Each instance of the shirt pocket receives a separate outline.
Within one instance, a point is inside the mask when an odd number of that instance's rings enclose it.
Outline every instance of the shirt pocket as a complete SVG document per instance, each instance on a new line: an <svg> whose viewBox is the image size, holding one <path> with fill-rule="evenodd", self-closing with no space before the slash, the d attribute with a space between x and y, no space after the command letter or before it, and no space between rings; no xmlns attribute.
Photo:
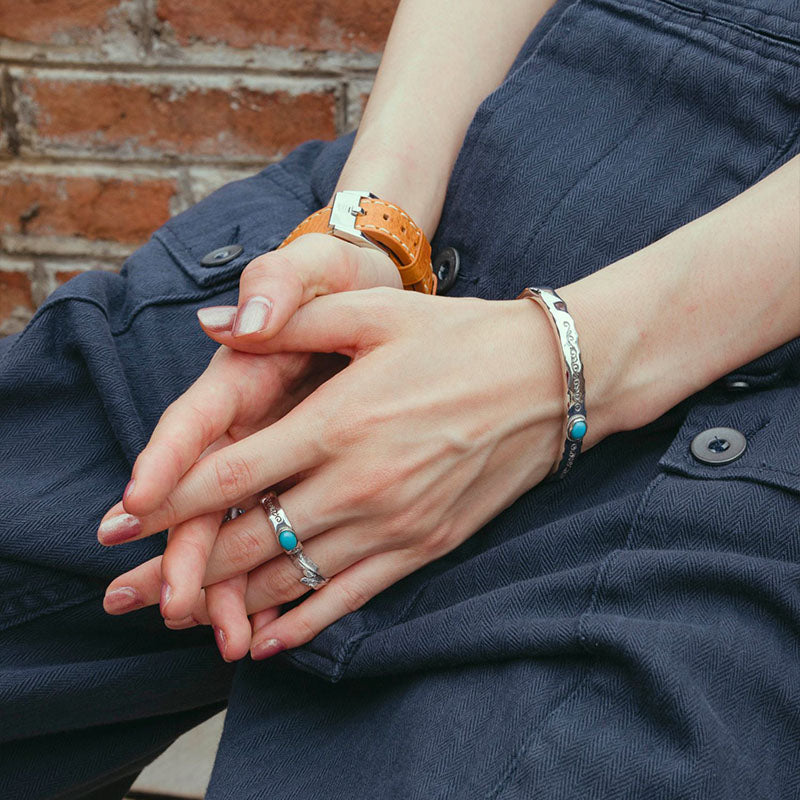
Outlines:
<svg viewBox="0 0 800 800"><path fill-rule="evenodd" d="M257 256L275 249L295 226L315 209L316 203L306 176L294 169L300 160L290 156L286 163L274 164L252 177L227 184L191 208L173 218L154 234L154 239L162 245L193 284L205 288L237 280L244 267ZM218 260L211 257L216 250L219 254Z"/></svg>
<svg viewBox="0 0 800 800"><path fill-rule="evenodd" d="M666 562L674 555L679 562L688 554L743 570L741 576L755 578L792 571L800 578L800 458L796 430L800 412L800 384L784 382L767 390L738 394L716 386L700 394L676 437L659 461L660 474L653 483L627 541L628 551L653 554ZM733 460L715 462L728 456Z"/></svg>

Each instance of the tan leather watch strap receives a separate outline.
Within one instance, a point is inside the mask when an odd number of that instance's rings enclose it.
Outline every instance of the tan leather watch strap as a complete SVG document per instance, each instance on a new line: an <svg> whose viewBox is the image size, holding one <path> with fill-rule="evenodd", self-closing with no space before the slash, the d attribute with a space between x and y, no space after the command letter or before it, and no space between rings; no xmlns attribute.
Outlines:
<svg viewBox="0 0 800 800"><path fill-rule="evenodd" d="M329 233L329 223L331 207L327 206L310 215L297 225L283 241L278 248L279 249L287 245L304 234L311 233Z"/></svg>
<svg viewBox="0 0 800 800"><path fill-rule="evenodd" d="M353 236L341 236L356 244L372 245L387 253L395 263L399 271L404 288L431 294L436 294L437 281L432 269L430 244L422 231L400 207L377 198L365 195L360 197L358 211L352 218ZM327 233L338 236L342 235L330 224L332 206L326 206L303 220L286 238L280 248L306 233Z"/></svg>

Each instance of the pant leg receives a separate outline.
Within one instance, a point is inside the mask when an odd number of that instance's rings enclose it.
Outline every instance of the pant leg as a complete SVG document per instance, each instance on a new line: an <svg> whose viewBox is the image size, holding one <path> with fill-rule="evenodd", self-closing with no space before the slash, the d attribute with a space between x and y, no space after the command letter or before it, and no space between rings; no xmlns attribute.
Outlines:
<svg viewBox="0 0 800 800"><path fill-rule="evenodd" d="M306 147L285 164L230 186L171 221L129 259L120 275L92 271L71 281L49 298L23 333L0 343L0 796L11 798L70 798L124 783L180 734L220 709L225 702L234 668L219 657L209 628L167 631L154 607L116 618L105 615L100 602L110 579L163 551L164 534L115 548L100 547L95 535L101 515L120 498L134 460L164 408L202 372L217 346L200 331L194 313L199 306L235 302L239 272L251 258L275 246L316 204L307 183L291 176L290 169L303 169ZM210 268L201 263L206 252L230 244L241 244L241 255Z"/></svg>

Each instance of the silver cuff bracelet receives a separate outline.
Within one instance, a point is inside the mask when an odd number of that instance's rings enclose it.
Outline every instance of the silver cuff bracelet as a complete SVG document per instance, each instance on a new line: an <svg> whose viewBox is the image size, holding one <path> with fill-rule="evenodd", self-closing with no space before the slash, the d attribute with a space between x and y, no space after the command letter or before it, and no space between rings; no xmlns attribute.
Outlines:
<svg viewBox="0 0 800 800"><path fill-rule="evenodd" d="M518 295L518 299L527 298L535 301L545 309L557 335L563 357L564 374L566 379L566 406L565 443L562 455L555 464L549 477L560 480L568 471L581 451L582 441L588 429L586 417L584 376L576 327L564 301L553 289L544 287L528 287Z"/></svg>

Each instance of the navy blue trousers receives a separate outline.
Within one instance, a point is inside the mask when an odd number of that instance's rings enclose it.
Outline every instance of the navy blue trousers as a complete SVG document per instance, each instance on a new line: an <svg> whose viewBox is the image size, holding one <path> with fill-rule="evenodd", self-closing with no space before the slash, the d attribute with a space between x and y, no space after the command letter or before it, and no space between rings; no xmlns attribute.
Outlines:
<svg viewBox="0 0 800 800"><path fill-rule="evenodd" d="M449 555L409 576L295 651L263 663L223 664L208 628L168 631L153 608L120 617L105 616L100 601L110 579L163 550L164 536L106 550L94 538L99 517L121 494L133 463L163 409L201 373L215 348L195 323L197 307L235 302L239 273L250 259L275 247L297 222L327 201L353 139L309 143L254 177L228 185L168 223L115 274L81 274L49 298L23 333L0 342L0 797L31 799L121 795L125 783L182 732L227 704L228 716L208 796L213 799L492 798L788 799L800 797L800 340L792 341L700 392L641 430L612 436L581 457L565 481L538 485ZM800 152L800 4L793 0L561 0L530 36L505 81L480 105L455 168L433 247L456 246L463 266L451 294L513 299L525 285L562 286L625 256L728 200ZM689 453L693 436L716 425L737 428L747 439L745 455L729 465L702 464ZM241 256L219 267L202 266L204 253L234 242L244 247Z"/></svg>

